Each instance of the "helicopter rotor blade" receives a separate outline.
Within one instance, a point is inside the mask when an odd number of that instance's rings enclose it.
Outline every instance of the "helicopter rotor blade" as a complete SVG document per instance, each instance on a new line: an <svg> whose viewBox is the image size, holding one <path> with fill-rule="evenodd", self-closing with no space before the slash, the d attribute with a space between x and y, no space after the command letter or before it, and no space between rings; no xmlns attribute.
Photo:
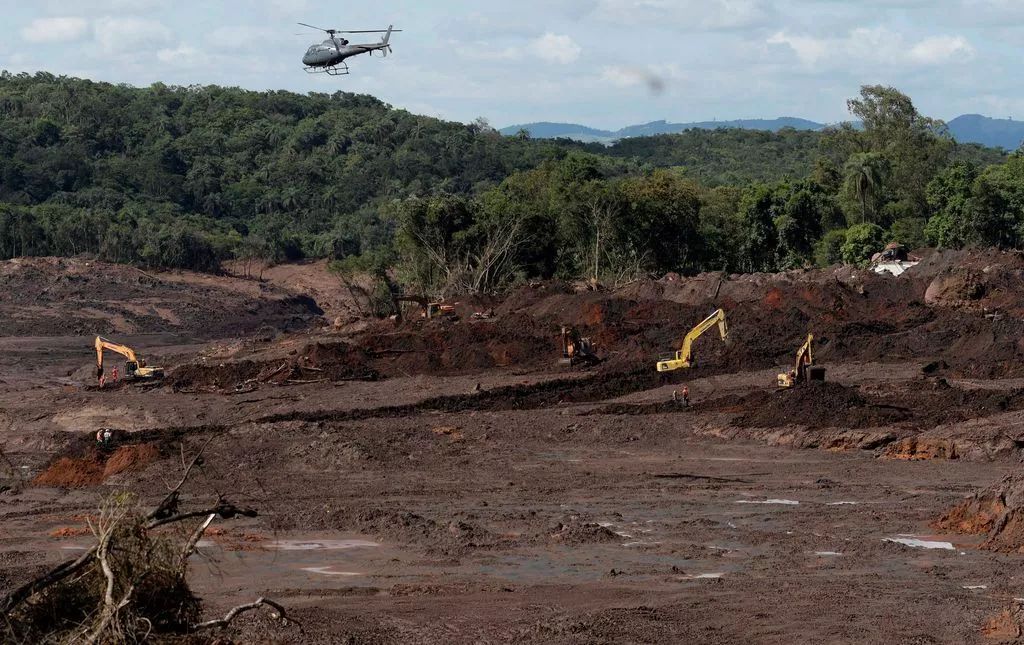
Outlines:
<svg viewBox="0 0 1024 645"><path fill-rule="evenodd" d="M307 27L314 29L318 31L321 31L328 32L332 30L325 29L304 23L299 22L298 24L302 26Z"/></svg>
<svg viewBox="0 0 1024 645"><path fill-rule="evenodd" d="M338 31L337 33L359 34L360 33L387 33L389 30L384 29L380 30L360 30ZM392 29L391 32L394 33L404 31L399 29Z"/></svg>

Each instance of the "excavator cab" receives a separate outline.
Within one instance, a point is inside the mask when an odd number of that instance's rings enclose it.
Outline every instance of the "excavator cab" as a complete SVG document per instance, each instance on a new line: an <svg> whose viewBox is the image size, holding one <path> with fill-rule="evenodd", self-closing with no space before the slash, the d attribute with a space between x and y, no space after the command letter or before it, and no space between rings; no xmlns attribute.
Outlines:
<svg viewBox="0 0 1024 645"><path fill-rule="evenodd" d="M657 372L667 372L682 369L689 369L695 366L696 362L693 356L693 343L714 326L718 326L720 335L723 341L728 342L728 327L724 310L719 309L692 329L685 337L680 350L672 356L662 358L657 364Z"/></svg>
<svg viewBox="0 0 1024 645"><path fill-rule="evenodd" d="M807 340L798 351L794 368L787 373L779 374L777 380L778 388L787 389L812 381L825 381L826 368L814 365L813 354L813 344L814 338L813 334L808 334Z"/></svg>
<svg viewBox="0 0 1024 645"><path fill-rule="evenodd" d="M572 366L581 363L592 365L600 362L594 351L594 345L590 338L582 337L575 327L562 327L562 358L559 364Z"/></svg>

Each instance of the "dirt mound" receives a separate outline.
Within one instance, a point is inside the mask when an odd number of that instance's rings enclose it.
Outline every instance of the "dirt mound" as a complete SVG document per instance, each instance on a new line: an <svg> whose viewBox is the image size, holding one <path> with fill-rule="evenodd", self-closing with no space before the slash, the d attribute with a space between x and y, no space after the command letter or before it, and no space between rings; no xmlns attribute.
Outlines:
<svg viewBox="0 0 1024 645"><path fill-rule="evenodd" d="M95 486L118 474L141 471L161 457L160 447L155 443L141 443L121 446L111 450L101 446L71 447L68 452L76 453L56 457L46 469L34 478L33 485L71 489Z"/></svg>
<svg viewBox="0 0 1024 645"><path fill-rule="evenodd" d="M932 524L936 529L964 534L983 535L988 536L980 548L1003 552L1024 552L1024 475L1010 475L997 484L975 495L952 509Z"/></svg>
<svg viewBox="0 0 1024 645"><path fill-rule="evenodd" d="M928 287L925 293L925 303L931 306L964 306L978 301L986 294L986 288L980 273L967 270L956 270L935 278Z"/></svg>
<svg viewBox="0 0 1024 645"><path fill-rule="evenodd" d="M250 280L186 272L145 272L133 267L73 258L21 258L0 263L0 316L5 320L0 336L122 335L165 332L205 339L237 336L252 333L265 326L283 330L303 329L321 322L322 311L312 299L302 294Z"/></svg>
<svg viewBox="0 0 1024 645"><path fill-rule="evenodd" d="M186 391L203 389L208 390L235 391L253 389L260 384L284 385L323 381L366 380L376 380L380 375L370 365L370 357L366 352L347 343L317 343L308 345L295 356L277 360L228 362L216 365L188 364L175 369L167 380L174 389Z"/></svg>
<svg viewBox="0 0 1024 645"><path fill-rule="evenodd" d="M81 488L98 485L103 482L105 466L104 461L97 451L92 451L88 454L80 457L60 457L34 479L33 484L40 486L47 486L61 488Z"/></svg>
<svg viewBox="0 0 1024 645"><path fill-rule="evenodd" d="M114 451L107 459L104 466L103 475L104 480L115 475L127 472L139 471L160 458L160 451L154 443L146 443L137 445L123 446Z"/></svg>
<svg viewBox="0 0 1024 645"><path fill-rule="evenodd" d="M546 325L532 316L520 313L511 313L495 320L432 321L425 323L411 323L386 331L380 328L370 330L354 340L359 349L372 358L374 367L382 373L389 375L422 374L456 374L509 366L524 367L555 363L560 354L558 330L554 325Z"/></svg>
<svg viewBox="0 0 1024 645"><path fill-rule="evenodd" d="M570 545L576 545L590 543L619 542L621 538L608 528L596 523L580 521L576 519L563 523L559 523L551 528L549 535L549 540L556 543Z"/></svg>
<svg viewBox="0 0 1024 645"><path fill-rule="evenodd" d="M800 387L768 393L763 392L748 396L740 403L740 407L750 410L734 421L738 427L777 427L789 425L799 425L812 428L843 427L854 429L880 426L907 420L911 415L909 410L871 403L856 390L833 382L812 382Z"/></svg>

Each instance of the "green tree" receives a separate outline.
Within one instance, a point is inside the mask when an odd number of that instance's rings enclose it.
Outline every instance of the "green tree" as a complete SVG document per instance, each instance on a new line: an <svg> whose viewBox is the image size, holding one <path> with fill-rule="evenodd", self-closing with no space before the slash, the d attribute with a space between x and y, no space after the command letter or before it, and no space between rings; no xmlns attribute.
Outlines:
<svg viewBox="0 0 1024 645"><path fill-rule="evenodd" d="M861 223L849 228L846 235L846 240L841 249L841 254L844 262L848 264L861 264L883 249L885 233L883 229L875 224L869 223Z"/></svg>
<svg viewBox="0 0 1024 645"><path fill-rule="evenodd" d="M861 121L864 127L863 137L869 151L883 156L890 166L892 196L894 201L906 201L913 210L912 217L927 217L928 211L925 187L938 172L949 163L954 147L946 126L942 121L922 116L909 97L894 88L876 85L862 87L859 98L848 100L848 107L852 115Z"/></svg>
<svg viewBox="0 0 1024 645"><path fill-rule="evenodd" d="M741 260L744 265L743 270L751 272L769 272L777 269L778 236L775 224L776 217L781 214L783 206L772 187L762 184L751 186L745 193L740 204L740 211L742 218L743 238L741 244Z"/></svg>
<svg viewBox="0 0 1024 645"><path fill-rule="evenodd" d="M856 198L860 206L861 223L867 222L869 212L873 214L877 212L879 200L890 172L888 161L880 153L858 153L850 158L845 166L846 186L849 193Z"/></svg>
<svg viewBox="0 0 1024 645"><path fill-rule="evenodd" d="M929 244L943 248L961 248L978 238L971 212L971 198L978 175L978 170L972 163L960 162L941 171L928 185L926 192L929 206L933 212L923 232Z"/></svg>
<svg viewBox="0 0 1024 645"><path fill-rule="evenodd" d="M969 207L973 215L973 227L979 241L983 244L1008 248L1019 248L1024 240L1024 155L1015 152L1004 164L991 167L980 173L974 183Z"/></svg>
<svg viewBox="0 0 1024 645"><path fill-rule="evenodd" d="M844 229L834 229L826 233L817 243L815 249L815 262L820 267L828 267L843 261L843 247L846 243L847 237L847 231Z"/></svg>

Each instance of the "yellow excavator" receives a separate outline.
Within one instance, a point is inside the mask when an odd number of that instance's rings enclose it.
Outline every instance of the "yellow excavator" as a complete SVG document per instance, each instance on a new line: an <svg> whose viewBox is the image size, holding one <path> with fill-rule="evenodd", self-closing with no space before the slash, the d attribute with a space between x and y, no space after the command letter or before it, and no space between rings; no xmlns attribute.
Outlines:
<svg viewBox="0 0 1024 645"><path fill-rule="evenodd" d="M689 369L695 365L692 350L693 343L706 332L717 325L723 342L728 339L728 329L725 312L719 309L691 330L684 339L680 350L675 353L673 357L662 358L657 364L657 372L667 372L682 369Z"/></svg>
<svg viewBox="0 0 1024 645"><path fill-rule="evenodd" d="M147 367L144 360L138 357L132 348L112 342L97 335L95 342L95 346L97 357L97 378L102 379L104 372L104 359L103 355L105 350L111 351L121 355L126 359L124 370L124 378L131 380L154 380L163 378L165 369L158 367Z"/></svg>
<svg viewBox="0 0 1024 645"><path fill-rule="evenodd" d="M778 375L778 387L787 389L811 381L825 381L825 368L814 366L813 351L813 344L814 338L813 334L808 334L807 340L797 352L794 369L787 373Z"/></svg>

